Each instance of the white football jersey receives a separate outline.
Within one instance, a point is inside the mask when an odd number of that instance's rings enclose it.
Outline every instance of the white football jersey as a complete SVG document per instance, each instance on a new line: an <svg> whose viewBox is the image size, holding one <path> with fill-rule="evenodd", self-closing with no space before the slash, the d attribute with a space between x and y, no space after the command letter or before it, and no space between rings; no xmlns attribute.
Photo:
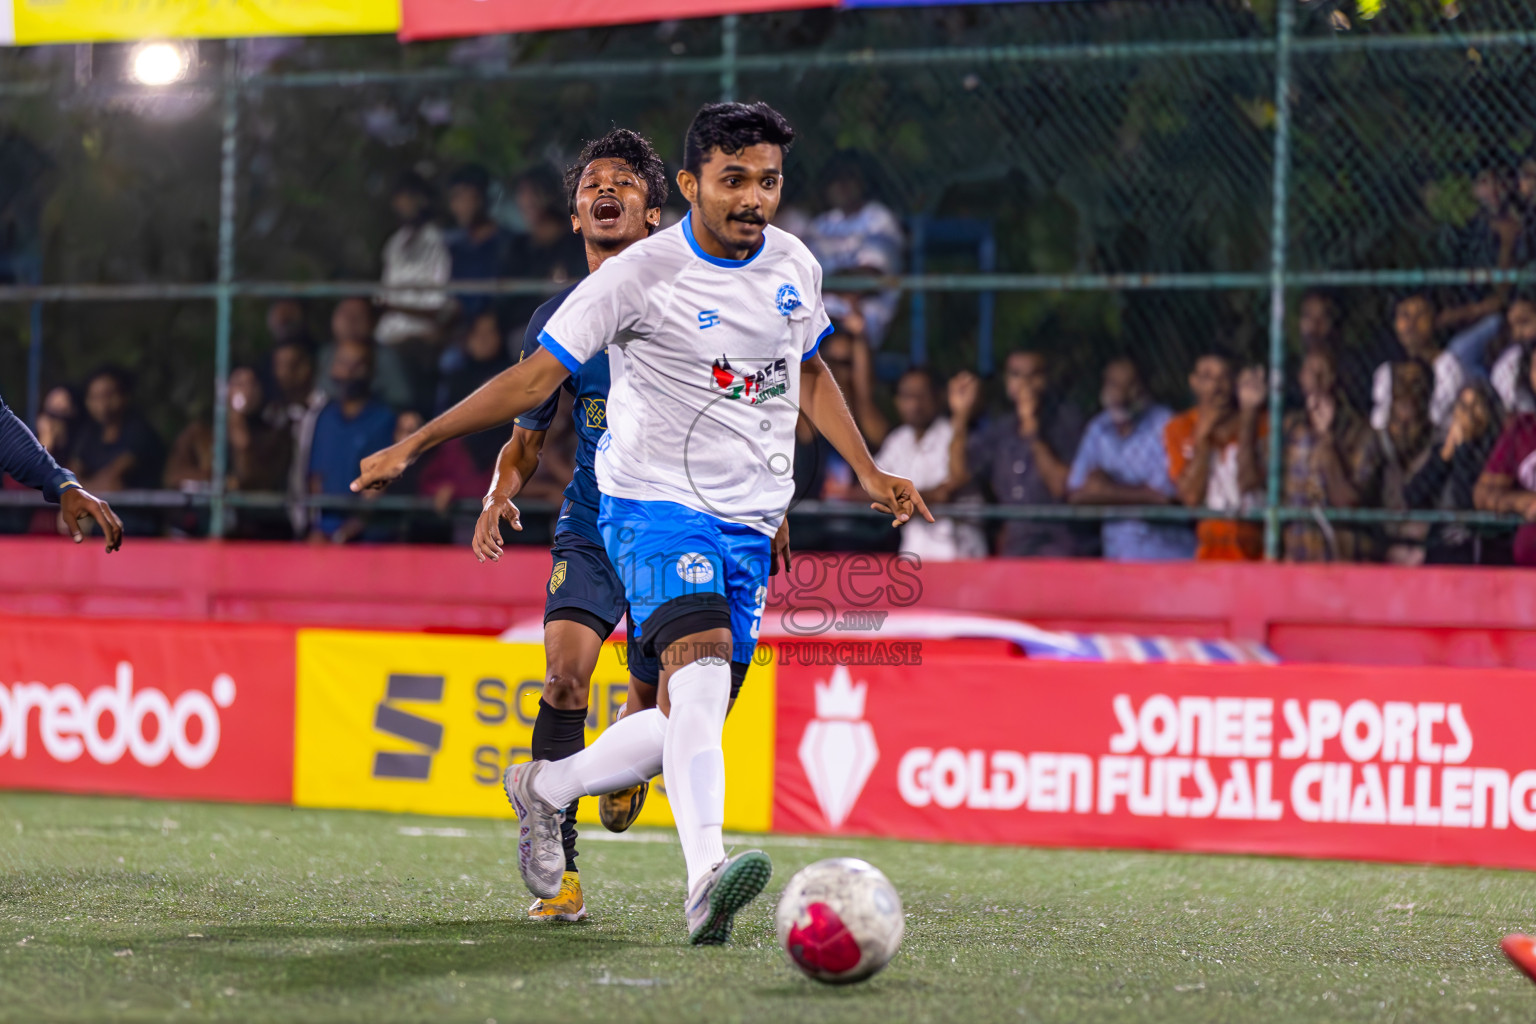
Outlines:
<svg viewBox="0 0 1536 1024"><path fill-rule="evenodd" d="M703 252L692 234L691 215L609 259L573 291L545 327L539 342L572 371L608 346L615 369L607 406L608 430L599 445L596 466L600 491L618 498L669 501L773 534L792 500L795 429L799 409L801 365L832 330L821 297L821 267L799 239L769 226L758 252L745 261L722 260Z"/></svg>

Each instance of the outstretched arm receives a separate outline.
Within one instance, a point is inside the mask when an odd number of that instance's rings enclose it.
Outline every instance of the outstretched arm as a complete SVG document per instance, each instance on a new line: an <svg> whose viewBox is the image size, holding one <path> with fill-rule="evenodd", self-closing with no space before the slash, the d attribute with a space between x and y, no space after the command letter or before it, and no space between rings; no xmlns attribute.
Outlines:
<svg viewBox="0 0 1536 1024"><path fill-rule="evenodd" d="M500 451L490 488L483 501L483 509L475 527L472 548L479 561L497 561L502 552L500 524L503 519L516 531L521 531L520 514L514 500L538 468L546 431L514 427L513 435Z"/></svg>
<svg viewBox="0 0 1536 1024"><path fill-rule="evenodd" d="M570 372L560 360L546 349L541 349L488 381L473 393L402 441L367 457L362 462L360 476L350 484L354 492L384 488L426 452L447 441L501 425L537 406L564 381Z"/></svg>
<svg viewBox="0 0 1536 1024"><path fill-rule="evenodd" d="M861 485L873 500L872 507L893 516L893 526L900 526L917 513L930 522L934 521L921 496L910 480L885 473L877 466L856 425L840 390L819 354L814 354L802 363L802 386L803 410L812 423L828 440L854 471Z"/></svg>
<svg viewBox="0 0 1536 1024"><path fill-rule="evenodd" d="M77 483L74 474L61 467L15 413L0 398L0 469L27 487L42 491L48 501L58 503L62 486Z"/></svg>
<svg viewBox="0 0 1536 1024"><path fill-rule="evenodd" d="M20 419L0 399L0 469L24 485L40 490L46 499L60 504L63 522L77 544L85 539L79 522L92 518L100 526L106 539L106 549L108 554L121 546L123 524L108 504L83 489L74 474L62 468Z"/></svg>

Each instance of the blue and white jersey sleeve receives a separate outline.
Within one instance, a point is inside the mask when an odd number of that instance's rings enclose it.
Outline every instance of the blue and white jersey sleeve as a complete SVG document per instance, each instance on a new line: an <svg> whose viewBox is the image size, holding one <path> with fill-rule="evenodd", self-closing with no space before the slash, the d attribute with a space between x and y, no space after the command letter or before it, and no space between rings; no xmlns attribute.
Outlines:
<svg viewBox="0 0 1536 1024"><path fill-rule="evenodd" d="M536 340L553 354L573 373L611 343L628 341L643 336L648 310L650 277L643 259L634 258L646 247L642 244L612 258L575 288L551 318Z"/></svg>
<svg viewBox="0 0 1536 1024"><path fill-rule="evenodd" d="M547 323L574 289L573 285L539 306L526 327L519 360L526 359L541 347L539 340ZM556 388L545 401L514 419L514 426L535 431L544 431L549 429L557 412L560 398L560 389Z"/></svg>
<svg viewBox="0 0 1536 1024"><path fill-rule="evenodd" d="M802 364L826 335L831 322L822 299L820 267L802 242L769 226L762 246L742 261L712 256L699 244L690 215L609 260L573 293L550 321L540 342L573 370L607 346L612 379L607 406L607 427L594 462L603 495L641 501L668 501L772 536L793 498L792 470Z"/></svg>
<svg viewBox="0 0 1536 1024"><path fill-rule="evenodd" d="M809 344L801 358L802 362L808 360L817 353L822 342L833 333L834 329L825 307L822 292L823 273L820 264L813 261L812 275L814 282L813 305L809 336Z"/></svg>

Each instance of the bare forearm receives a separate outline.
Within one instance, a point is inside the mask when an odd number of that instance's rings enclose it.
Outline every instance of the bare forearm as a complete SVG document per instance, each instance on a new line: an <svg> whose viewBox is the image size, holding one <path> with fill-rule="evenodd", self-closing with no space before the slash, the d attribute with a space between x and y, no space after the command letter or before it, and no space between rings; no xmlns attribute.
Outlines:
<svg viewBox="0 0 1536 1024"><path fill-rule="evenodd" d="M246 481L250 480L256 467L253 464L249 442L243 446L231 448L228 473L243 486Z"/></svg>
<svg viewBox="0 0 1536 1024"><path fill-rule="evenodd" d="M1176 487L1180 501L1187 506L1199 506L1204 504L1209 483L1211 447L1207 441L1196 441L1193 455L1176 483Z"/></svg>
<svg viewBox="0 0 1536 1024"><path fill-rule="evenodd" d="M831 376L820 356L816 355L807 360L802 370L803 394L806 414L816 428L833 446L849 465L856 477L862 479L875 469L875 463L838 386Z"/></svg>
<svg viewBox="0 0 1536 1024"><path fill-rule="evenodd" d="M231 415L229 422L229 459L228 472L243 483L255 477L261 469L260 460L262 456L269 456L271 445L258 446L250 425L243 415Z"/></svg>
<svg viewBox="0 0 1536 1024"><path fill-rule="evenodd" d="M1317 449L1317 467L1323 476L1325 493L1329 507L1353 507L1359 504L1359 493L1352 479L1344 470L1344 460L1337 449L1337 441L1329 440Z"/></svg>
<svg viewBox="0 0 1536 1024"><path fill-rule="evenodd" d="M1069 495L1069 503L1077 505L1167 505L1169 500L1167 495L1151 487L1143 485L1125 485L1102 480L1090 479L1085 485Z"/></svg>
<svg viewBox="0 0 1536 1024"><path fill-rule="evenodd" d="M952 421L952 437L949 448L949 473L944 485L950 496L968 484L971 478L967 455L969 436L968 424L959 416Z"/></svg>
<svg viewBox="0 0 1536 1024"><path fill-rule="evenodd" d="M1523 514L1531 496L1531 492L1518 491L1509 478L1485 474L1483 478L1479 480L1474 489L1474 503L1477 510L1486 512Z"/></svg>
<svg viewBox="0 0 1536 1024"><path fill-rule="evenodd" d="M1259 447L1257 434L1258 412L1244 412L1241 417L1239 433L1238 466L1239 488L1241 492L1246 493L1261 489L1265 482L1265 475L1263 471L1264 459Z"/></svg>
<svg viewBox="0 0 1536 1024"><path fill-rule="evenodd" d="M517 497L537 470L542 446L543 431L536 432L539 436L538 443L530 444L523 431L518 429L500 451L487 497L496 496L512 499Z"/></svg>
<svg viewBox="0 0 1536 1024"><path fill-rule="evenodd" d="M136 457L131 453L125 452L112 460L100 469L85 482L88 490L115 490L124 488L127 476L136 465Z"/></svg>
<svg viewBox="0 0 1536 1024"><path fill-rule="evenodd" d="M422 427L409 440L417 455L449 440L499 426L540 404L569 374L563 365L547 351L541 349L524 360L494 377L457 404Z"/></svg>
<svg viewBox="0 0 1536 1024"><path fill-rule="evenodd" d="M868 390L862 388L855 398L856 423L868 443L878 447L890 432L889 422L871 398Z"/></svg>
<svg viewBox="0 0 1536 1024"><path fill-rule="evenodd" d="M1070 466L1061 460L1046 442L1036 437L1032 446L1037 469L1050 494L1057 500L1061 500L1067 493L1067 482L1070 472Z"/></svg>
<svg viewBox="0 0 1536 1024"><path fill-rule="evenodd" d="M860 336L855 339L854 371L852 376L850 393L844 397L859 429L868 445L878 449L890 431L890 425L873 398L875 392L873 371L870 362L867 342Z"/></svg>
<svg viewBox="0 0 1536 1024"><path fill-rule="evenodd" d="M1447 309L1436 319L1436 325L1443 329L1456 329L1475 322L1504 308L1507 297L1503 290L1509 286L1498 286L1493 294L1486 299L1472 303Z"/></svg>

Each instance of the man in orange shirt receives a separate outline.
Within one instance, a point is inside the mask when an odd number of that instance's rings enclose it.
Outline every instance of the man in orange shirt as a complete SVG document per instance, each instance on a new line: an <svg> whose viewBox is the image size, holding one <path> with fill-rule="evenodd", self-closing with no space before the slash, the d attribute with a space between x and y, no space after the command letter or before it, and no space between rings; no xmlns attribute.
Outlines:
<svg viewBox="0 0 1536 1024"><path fill-rule="evenodd" d="M1263 502L1264 472L1264 446L1268 426L1262 413L1267 394L1264 369L1253 366L1236 375L1232 357L1212 350L1199 356L1188 382L1197 402L1193 408L1171 419L1164 430L1170 470L1181 501L1187 506L1234 512L1256 508ZM1256 560L1262 557L1262 527L1258 522L1204 518L1197 524L1197 559L1222 560Z"/></svg>

